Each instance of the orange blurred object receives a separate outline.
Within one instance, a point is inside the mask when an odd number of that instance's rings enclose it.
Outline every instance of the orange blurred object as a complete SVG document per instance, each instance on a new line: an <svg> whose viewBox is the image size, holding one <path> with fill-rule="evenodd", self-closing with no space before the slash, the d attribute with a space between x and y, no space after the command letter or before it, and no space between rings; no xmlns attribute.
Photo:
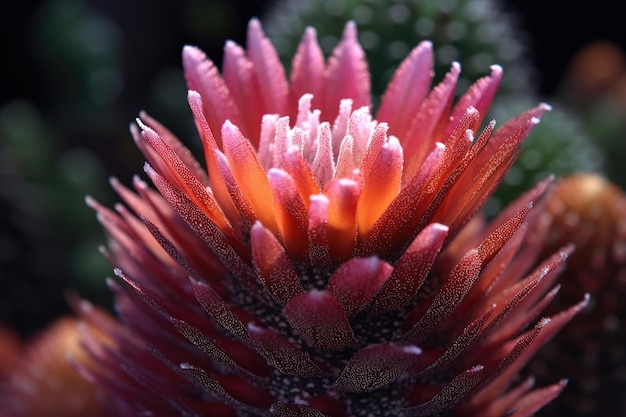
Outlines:
<svg viewBox="0 0 626 417"><path fill-rule="evenodd" d="M106 415L103 408L98 401L96 389L82 377L78 373L70 363L70 359L76 361L89 361L88 357L77 339L83 325L76 318L68 316L57 320L26 344L21 355L17 355L10 343L2 343L1 350L6 348L13 360L6 369L0 388L0 416L5 417L97 417ZM2 340L7 339L2 335Z"/></svg>

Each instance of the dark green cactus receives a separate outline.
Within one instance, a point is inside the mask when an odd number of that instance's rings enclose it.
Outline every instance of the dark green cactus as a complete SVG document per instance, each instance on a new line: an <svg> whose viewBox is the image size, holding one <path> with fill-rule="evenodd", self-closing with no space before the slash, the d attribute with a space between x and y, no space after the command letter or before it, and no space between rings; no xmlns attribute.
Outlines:
<svg viewBox="0 0 626 417"><path fill-rule="evenodd" d="M489 0L449 0L445 1L423 0L277 0L262 19L268 35L273 41L284 60L292 56L305 26L314 26L323 49L327 54L340 36L346 20L354 20L358 28L360 41L368 57L372 80L372 92L381 95L393 71L412 48L424 39L432 40L436 57L436 78L440 78L449 70L450 62L457 61L462 64L462 77L458 90L463 91L472 81L487 73L491 64L501 64L506 70L501 91L505 94L516 94L532 88L533 70L525 59L526 49L522 32L516 29L512 14L505 12L496 2Z"/></svg>
<svg viewBox="0 0 626 417"><path fill-rule="evenodd" d="M413 47L423 40L432 40L436 58L435 81L441 79L449 69L450 62L456 59L461 65L460 92L477 79L489 73L489 65L496 64L503 66L504 76L489 117L501 124L518 113L537 104L539 95L534 81L537 75L530 62L526 35L517 25L514 14L506 10L500 2L493 0L392 0L277 0L263 18L265 30L276 46L286 66L288 58L292 56L305 26L314 26L325 54L330 54L330 47L336 43L347 20L355 20L360 40L367 56L372 78L372 91L374 96L382 94L393 70ZM524 144L524 152L486 209L492 213L550 173L560 176L577 171L601 172L605 157L575 118L555 102L553 110L545 116Z"/></svg>

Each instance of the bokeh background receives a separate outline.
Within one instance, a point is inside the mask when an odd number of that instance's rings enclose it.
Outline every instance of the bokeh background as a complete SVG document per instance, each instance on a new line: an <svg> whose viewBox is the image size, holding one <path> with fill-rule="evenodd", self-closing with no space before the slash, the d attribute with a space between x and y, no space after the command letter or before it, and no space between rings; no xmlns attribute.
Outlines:
<svg viewBox="0 0 626 417"><path fill-rule="evenodd" d="M66 293L74 291L103 305L110 303L103 279L111 272L97 248L105 241L92 211L83 202L87 193L109 206L116 202L108 186L109 174L128 184L135 173L140 173L143 162L128 133L128 126L141 109L150 112L182 138L194 139L186 106L186 91L179 62L182 44L198 44L219 66L223 44L228 38L244 45L246 24L253 15L262 19L276 4L270 1L214 0L29 0L7 2L0 15L2 78L0 82L0 322L28 337L67 310ZM626 46L626 35L618 2L601 0L585 5L529 0L499 1L527 45L527 64L534 69L533 86L538 96L553 105L568 108L587 135L599 137L598 125L613 135L609 145L598 139L597 145L609 149L620 146L621 117L626 96L626 65L621 52ZM583 66L577 64L593 42L608 41L585 59ZM609 167L607 176L623 185L619 171ZM612 97L610 109L595 104L608 95ZM621 159L620 152L606 152Z"/></svg>

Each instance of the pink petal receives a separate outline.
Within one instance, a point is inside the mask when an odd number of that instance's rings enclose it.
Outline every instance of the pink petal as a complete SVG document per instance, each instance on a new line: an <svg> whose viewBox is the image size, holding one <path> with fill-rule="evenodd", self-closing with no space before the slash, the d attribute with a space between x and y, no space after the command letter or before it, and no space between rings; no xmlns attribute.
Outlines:
<svg viewBox="0 0 626 417"><path fill-rule="evenodd" d="M262 409L249 405L250 402L255 403L266 401L266 398L262 397L257 394L254 398L246 398L243 402L232 396L224 386L228 381L220 381L212 377L203 369L192 365L188 363L181 363L180 368L196 378L200 384L221 402L241 410L254 414L261 412ZM244 395L247 394L248 397L254 395L248 390L242 390ZM150 381L144 381L143 384L150 385ZM259 404L264 408L265 408L265 405ZM239 384L242 380L238 380ZM182 413L181 409L178 413Z"/></svg>
<svg viewBox="0 0 626 417"><path fill-rule="evenodd" d="M434 60L431 41L423 41L411 51L395 72L382 97L381 102L376 114L376 119L382 122L387 122L390 127L390 134L401 137L408 131L413 117L418 111L423 101L429 93L434 73L433 72Z"/></svg>
<svg viewBox="0 0 626 417"><path fill-rule="evenodd" d="M521 417L530 417L535 415L535 413L554 400L565 388L568 381L563 379L557 383L543 388L537 389L526 395L509 408L516 410L514 415Z"/></svg>
<svg viewBox="0 0 626 417"><path fill-rule="evenodd" d="M155 131L142 124L142 135L150 145L156 152L160 158L161 166L165 165L167 168L160 172L171 183L179 188L191 201L195 205L214 223L225 233L232 233L232 229L219 204L209 192L207 192L207 187L193 174L193 170L188 167L172 149L163 140Z"/></svg>
<svg viewBox="0 0 626 417"><path fill-rule="evenodd" d="M236 213L233 218L239 219L241 234L245 235L257 218L254 208L250 203L241 188L230 167L230 163L225 155L219 151L215 151L215 156L217 168L220 174L221 183L222 182Z"/></svg>
<svg viewBox="0 0 626 417"><path fill-rule="evenodd" d="M524 113L508 122L498 130L494 134L486 145L474 158L450 190L446 199L451 201L442 203L442 207L446 207L445 213L440 209L432 220L443 222L455 228L473 214L483 204L500 182L519 154L519 147L530 131L539 121L540 116L550 107L541 105Z"/></svg>
<svg viewBox="0 0 626 417"><path fill-rule="evenodd" d="M299 295L291 299L284 308L283 313L295 331L313 347L323 351L338 351L354 346L354 337L348 319L342 307L336 298L326 291L315 290Z"/></svg>
<svg viewBox="0 0 626 417"><path fill-rule="evenodd" d="M387 138L386 134L388 127L386 123L379 123L372 119L371 110L367 107L360 107L355 109L349 117L346 135L350 136L354 139L353 164L355 168L364 163L365 154L371 149L374 151L374 156L378 153L380 149L386 142Z"/></svg>
<svg viewBox="0 0 626 417"><path fill-rule="evenodd" d="M203 102L199 93L192 91L188 93L188 102L194 116L194 120L202 142L206 164L210 180L211 189L219 202L223 210L229 219L235 219L232 223L234 227L238 227L238 214L234 204L230 196L220 169L217 154L220 148L218 146L214 136L213 130L219 135L221 144L221 125L211 128L203 112Z"/></svg>
<svg viewBox="0 0 626 417"><path fill-rule="evenodd" d="M372 130L372 125L369 121L371 117L368 109L365 115L362 108L353 113L349 120L348 132L354 138L355 144L355 148L353 162L365 173L373 170L372 168L382 149L389 141L387 134L389 127L387 123L377 123Z"/></svg>
<svg viewBox="0 0 626 417"><path fill-rule="evenodd" d="M289 123L289 117L283 116L276 121L275 130L272 145L272 160L271 167L281 167L283 158L291 144L291 139Z"/></svg>
<svg viewBox="0 0 626 417"><path fill-rule="evenodd" d="M193 154L172 132L159 122L150 116L145 112L143 110L140 114L140 119L153 129L159 136L173 151L181 160L186 167L206 186L209 186L209 181L205 171L200 165Z"/></svg>
<svg viewBox="0 0 626 417"><path fill-rule="evenodd" d="M420 230L425 224L435 221L452 226L448 219L434 219L433 214L438 211L441 205L445 203L450 189L464 171L470 160L467 155L472 151L474 143L472 130L478 118L478 112L470 107L461 119L453 133L447 139L441 162L429 179L419 198L419 204L423 209L420 220L415 227ZM459 226L454 224L448 240L457 234ZM405 175L405 179L409 177Z"/></svg>
<svg viewBox="0 0 626 417"><path fill-rule="evenodd" d="M226 330L240 341L248 345L251 343L247 328L241 320L237 316L226 302L209 286L203 282L192 279L191 280L196 297L198 301L205 311L217 321Z"/></svg>
<svg viewBox="0 0 626 417"><path fill-rule="evenodd" d="M209 336L203 334L201 330L181 320L172 317L170 320L181 334L188 340L196 346L207 355L216 360L236 373L255 381L260 382L261 380L258 375L253 374L242 367L231 358L228 353L221 349L213 342Z"/></svg>
<svg viewBox="0 0 626 417"><path fill-rule="evenodd" d="M349 21L344 28L342 39L335 49L328 62L327 73L327 78L324 95L324 104L321 117L323 121L334 121L339 108L340 100L348 98L353 100L353 109L371 105L370 76L364 52L358 41L355 22Z"/></svg>
<svg viewBox="0 0 626 417"><path fill-rule="evenodd" d="M462 116L466 109L470 106L476 108L481 116L480 123L488 112L491 104L502 79L502 68L497 65L491 66L491 74L476 81L463 95L456 103L451 113L450 121L443 136L448 136L454 128L458 119Z"/></svg>
<svg viewBox="0 0 626 417"><path fill-rule="evenodd" d="M253 18L249 21L247 35L247 54L252 65L255 78L260 94L259 98L262 106L262 114L278 114L283 115L287 114L287 101L289 89L284 68L273 45L263 32L261 24L258 19Z"/></svg>
<svg viewBox="0 0 626 417"><path fill-rule="evenodd" d="M321 108L321 103L324 103L323 91L325 71L325 58L316 38L316 32L314 28L308 27L305 31L291 64L290 85L290 108L295 110L289 115L293 120L296 115L295 111L298 102L303 95L309 93L313 95L312 108Z"/></svg>
<svg viewBox="0 0 626 417"><path fill-rule="evenodd" d="M224 48L223 65L223 74L224 80L239 111L241 123L237 125L248 139L257 147L260 136L260 128L263 115L264 115L259 87L256 82L253 70L253 66L242 48L231 41L227 41Z"/></svg>
<svg viewBox="0 0 626 417"><path fill-rule="evenodd" d="M274 143L276 139L278 121L281 119L280 115L274 114L266 114L262 117L260 136L260 140L257 151L258 158L261 164L266 170L273 166L275 157L274 152Z"/></svg>
<svg viewBox="0 0 626 417"><path fill-rule="evenodd" d="M487 417L498 417L506 414L508 410L516 409L513 404L522 398L533 388L535 381L534 377L528 377L517 386L498 397L493 399L486 404L475 407L471 400L467 403L462 405L457 409L461 415L472 415L472 409L479 409L481 414Z"/></svg>
<svg viewBox="0 0 626 417"><path fill-rule="evenodd" d="M318 146L311 168L319 188L324 189L329 181L334 178L336 170L334 160L334 156L331 130L328 122L323 122L320 126L320 130Z"/></svg>
<svg viewBox="0 0 626 417"><path fill-rule="evenodd" d="M125 201L141 219L143 225L142 229L147 230L153 237L168 253L171 258L185 267L188 271L210 271L218 277L224 266L216 256L207 256L205 243L164 198L155 190L149 187L135 175L133 184L138 196L128 191L122 193L123 187L112 180L112 186ZM169 246L176 245L176 257ZM140 205L136 204L130 200L141 201ZM189 264L184 265L183 260ZM135 198L127 198L131 195ZM233 240L233 245L237 241ZM169 260L168 264L173 263Z"/></svg>
<svg viewBox="0 0 626 417"><path fill-rule="evenodd" d="M283 161L282 167L289 175L293 180L303 202L308 209L310 195L319 194L321 190L318 185L308 162L303 157L301 153L292 149L287 151Z"/></svg>
<svg viewBox="0 0 626 417"><path fill-rule="evenodd" d="M430 376L435 377L439 373L446 372L450 367L454 367L454 362L467 355L467 351L477 344L481 337L484 330L484 326L492 312L488 312L466 325L459 336L453 341L441 356L437 360L422 371L417 374L422 380Z"/></svg>
<svg viewBox="0 0 626 417"><path fill-rule="evenodd" d="M493 397L501 394L508 386L513 378L526 363L532 358L534 354L566 324L575 316L588 306L590 297L587 293L583 300L575 305L551 318L547 318L541 319L535 327L519 338L515 341L508 355L504 357L493 372L493 376L489 380L489 384L476 396L476 400Z"/></svg>
<svg viewBox="0 0 626 417"><path fill-rule="evenodd" d="M415 230L415 226L421 219L421 214L428 208L419 204L419 199L432 175L442 163L446 147L442 144L437 144L423 164L422 170L404 187L369 231L360 235L356 253L362 256L368 256L372 254L380 254L385 257L393 247L402 246L402 241L415 238L409 235Z"/></svg>
<svg viewBox="0 0 626 417"><path fill-rule="evenodd" d="M460 66L454 62L450 71L441 83L435 87L423 102L419 110L412 119L410 127L407 131L399 133L398 137L403 147L407 170L405 174L407 181L413 176L432 147L438 141L444 142L443 130L447 124L450 110L456 89L457 82L460 72Z"/></svg>
<svg viewBox="0 0 626 417"><path fill-rule="evenodd" d="M334 178L344 178L349 177L355 168L359 165L355 159L355 146L354 139L351 135L347 135L342 138L339 148L335 173Z"/></svg>
<svg viewBox="0 0 626 417"><path fill-rule="evenodd" d="M467 398L471 391L480 381L483 375L483 367L479 365L471 368L458 375L438 393L431 399L425 403L412 407L406 409L406 415L417 417L441 414L441 413L450 409Z"/></svg>
<svg viewBox="0 0 626 417"><path fill-rule="evenodd" d="M554 255L536 268L529 276L515 284L501 291L495 291L491 301L498 305L498 313L489 324L487 332L488 338L484 344L498 345L516 334L521 329L530 324L556 294L558 287L549 291L558 276L558 272L566 260L568 253L562 252Z"/></svg>
<svg viewBox="0 0 626 417"><path fill-rule="evenodd" d="M230 120L237 125L241 124L240 116L229 90L214 64L206 56L200 49L190 46L185 46L183 50L183 59L184 73L187 83L188 89L199 93L202 98L202 111L212 131L217 135L216 139L218 146L221 146L221 127L225 120Z"/></svg>
<svg viewBox="0 0 626 417"><path fill-rule="evenodd" d="M247 264L242 260L240 253L246 253L244 252L237 253L236 247L242 245L237 245L233 241L229 241L218 227L212 222L193 204L192 205L187 196L176 189L157 173L147 164L144 169L157 188L165 198L196 233L209 247L222 262L226 266L231 270L234 275L245 282L250 280L254 275Z"/></svg>
<svg viewBox="0 0 626 417"><path fill-rule="evenodd" d="M482 263L478 251L474 249L468 252L459 262L455 267L440 289L423 317L405 334L403 338L411 343L418 343L428 338L459 304L470 290L482 269Z"/></svg>
<svg viewBox="0 0 626 417"><path fill-rule="evenodd" d="M483 264L484 265L490 262L493 258L504 246L519 229L525 220L532 207L532 204L528 204L527 206L523 207L512 217L501 225L494 231L476 248Z"/></svg>
<svg viewBox="0 0 626 417"><path fill-rule="evenodd" d="M540 121L544 113L552 109L548 104L540 103L539 105L522 113L508 121L495 132L483 152L486 155L490 155L501 149L516 148L521 144L531 131Z"/></svg>
<svg viewBox="0 0 626 417"><path fill-rule="evenodd" d="M173 270L181 269L180 275L174 274L169 271L165 274L165 279L158 280L166 284L172 282L171 288L176 291L182 294L189 295L193 294L190 284L187 279L180 279L184 276L190 276L196 278L200 276L198 271L202 271L205 277L208 275L207 281L218 293L225 294L224 282L219 279L226 273L226 269L216 256L207 256L205 243L196 235L192 234L194 238L190 238L177 246L178 242L170 240L163 234L161 230L146 218L142 217L144 229L150 233L154 241L158 242L159 244L171 259L169 262L162 261L168 268L174 266ZM185 227L189 232L194 233L189 228Z"/></svg>

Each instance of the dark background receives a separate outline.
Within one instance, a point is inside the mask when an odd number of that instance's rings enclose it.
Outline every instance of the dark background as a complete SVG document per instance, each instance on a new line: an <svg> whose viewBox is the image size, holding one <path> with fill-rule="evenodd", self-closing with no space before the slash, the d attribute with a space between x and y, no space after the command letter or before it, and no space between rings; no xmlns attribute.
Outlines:
<svg viewBox="0 0 626 417"><path fill-rule="evenodd" d="M75 68L86 65L79 51L53 48L55 34L66 30L61 19L58 27L46 27L45 18L50 14L49 1L24 0L6 3L0 16L2 77L0 84L0 107L19 99L32 104L55 138L58 152L78 146L86 148L100 159L103 172L113 174L128 183L133 173L140 172L143 160L134 148L127 127L140 110L145 109L170 127L176 123L178 104L185 101L185 85L173 83L173 94L166 98L155 97L156 86L168 76L162 69L180 68L181 47L185 44L199 45L219 66L224 42L229 39L245 45L245 27L252 16L262 17L270 2L266 1L216 0L209 1L143 0L83 0L85 14L98 15L114 25L115 45L109 45L116 54L112 59L123 81L115 86L108 99L94 107L85 104L81 73ZM26 336L40 328L54 316L67 310L63 290L71 275L59 261L61 240L73 241L77 232L71 228L99 228L93 214L83 204L74 222L59 230L47 231L46 215L31 221L13 196L21 193L19 183L1 182L0 197L0 236L13 234L20 247L18 255L3 261L0 279L0 322L17 328ZM511 0L501 5L516 16L519 29L528 35L530 58L538 73L538 92L548 99L559 87L572 57L591 41L609 40L626 49L626 32L618 1L597 0L582 7L573 2L560 2L540 0ZM104 175L100 187L89 191L109 206L112 200ZM92 298L101 294L104 273L94 267L93 275L101 287L83 291ZM93 51L93 60L108 59L106 53ZM69 198L59 194L59 198L83 199L80 190ZM20 220L30 228L15 226ZM78 221L79 216L87 216L88 220ZM11 184L19 190L8 190ZM95 246L86 249L96 253ZM0 252L4 250L0 238Z"/></svg>
<svg viewBox="0 0 626 417"><path fill-rule="evenodd" d="M121 100L133 103L140 98L150 80L150 74L165 66L175 65L179 63L181 45L188 43L198 44L218 62L223 42L227 39L243 42L245 29L248 19L253 16L261 16L271 1L213 0L205 3L221 4L219 8L227 13L221 27L212 33L216 36L198 38L198 32L191 33L187 25L192 18L188 14L193 12L189 6L195 2L180 2L169 0L89 0L85 3L97 9L118 25L122 32L124 45L124 69L128 77ZM602 39L611 40L622 46L626 45L626 32L619 2L608 0L597 0L593 2L561 2L538 0L503 0L501 5L518 16L519 27L530 35L532 58L541 75L541 91L550 94L562 77L565 68L574 54L591 41ZM45 96L45 81L35 64L27 32L31 27L33 18L44 1L27 0L8 4L0 15L0 31L3 81L0 85L0 98L1 102L17 97L26 98L44 106L49 103L50 97ZM207 29L203 35L211 35L211 30ZM184 3L188 7L180 7Z"/></svg>
<svg viewBox="0 0 626 417"><path fill-rule="evenodd" d="M221 28L214 30L212 38L208 28L200 39L197 32L191 33L187 25L192 18L188 14L193 12L188 6L194 2L180 2L169 0L89 0L85 3L97 9L118 25L122 32L124 47L124 71L128 78L119 100L137 107L150 81L150 76L160 68L179 64L181 44L189 43L198 44L218 62L225 39L243 42L245 29L248 19L253 16L261 16L271 1L216 0L205 2L220 4L219 8L227 13ZM529 34L531 58L541 74L541 91L549 95L563 76L563 72L573 55L589 42L602 39L611 40L622 46L626 45L626 32L619 2L608 0L597 0L591 3L545 1L541 0L504 0L501 5L517 15L520 28ZM33 18L44 1L14 1L0 13L0 31L3 81L0 85L0 103L15 98L26 98L42 106L49 104L52 98L46 96L45 78L40 72L32 55L31 41L27 33L31 27ZM179 7L184 3L188 7Z"/></svg>
<svg viewBox="0 0 626 417"><path fill-rule="evenodd" d="M231 39L245 45L245 26L252 16L262 16L272 1L215 0L203 1L143 0L83 0L86 6L111 21L119 30L120 68L123 75L123 85L113 104L122 115L124 127L149 100L148 93L153 87L154 77L162 68L179 68L181 46L188 43L200 46L219 65L224 40ZM516 17L519 28L528 35L530 59L539 72L538 89L543 96L549 97L558 86L572 57L586 45L597 40L609 40L626 49L626 32L618 2L607 0L597 0L591 3L563 2L536 0L502 0L501 5ZM13 3L0 14L2 81L0 85L0 105L17 98L26 99L37 105L43 113L53 116L63 88L59 89L59 79L51 79L33 51L39 35L33 28L41 18L44 1L27 0ZM110 141L97 136L88 138L74 132L65 132L68 146L78 141L99 150L103 156L111 155ZM202 21L197 17L210 8L215 10L215 19ZM70 86L73 79L63 80ZM168 116L159 114L160 119Z"/></svg>

